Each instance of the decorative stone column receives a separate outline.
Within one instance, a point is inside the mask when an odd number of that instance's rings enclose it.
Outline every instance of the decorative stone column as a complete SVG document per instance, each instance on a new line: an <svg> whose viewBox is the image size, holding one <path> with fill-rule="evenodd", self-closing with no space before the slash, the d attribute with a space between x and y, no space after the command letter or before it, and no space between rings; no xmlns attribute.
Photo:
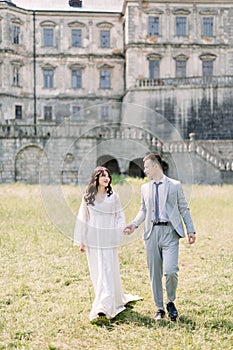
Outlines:
<svg viewBox="0 0 233 350"><path fill-rule="evenodd" d="M119 166L120 170L120 174L123 174L124 175L128 173L130 160L129 159L125 159L119 158L118 161Z"/></svg>
<svg viewBox="0 0 233 350"><path fill-rule="evenodd" d="M190 133L189 136L190 141L189 148L189 152L194 152L195 150L195 133Z"/></svg>

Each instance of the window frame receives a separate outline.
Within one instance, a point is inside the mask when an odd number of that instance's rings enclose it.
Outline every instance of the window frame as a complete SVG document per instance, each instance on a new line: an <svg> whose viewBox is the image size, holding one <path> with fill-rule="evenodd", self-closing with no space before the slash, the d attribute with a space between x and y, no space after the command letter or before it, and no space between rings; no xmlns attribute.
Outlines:
<svg viewBox="0 0 233 350"><path fill-rule="evenodd" d="M214 62L211 58L211 60L203 60L202 63L202 76L205 77L212 77L214 74L213 75L214 71ZM211 67L205 67L205 64L208 64L206 63L211 64ZM208 71L211 70L211 74L208 74ZM207 71L207 75L206 73Z"/></svg>
<svg viewBox="0 0 233 350"><path fill-rule="evenodd" d="M213 37L214 35L214 17L212 16L203 16L202 19L202 36L207 37ZM206 23L204 22L206 21L208 22L208 20L211 20L211 23Z"/></svg>
<svg viewBox="0 0 233 350"><path fill-rule="evenodd" d="M20 68L22 67L15 65L13 65L12 68L12 85L15 87L20 87L21 77L20 72Z"/></svg>
<svg viewBox="0 0 233 350"><path fill-rule="evenodd" d="M23 118L23 110L22 105L15 105L15 119L18 120L22 120ZM19 115L18 112L18 111L20 111Z"/></svg>
<svg viewBox="0 0 233 350"><path fill-rule="evenodd" d="M81 110L81 106L79 105L72 105L72 118L73 116L72 120L78 120L78 122L81 118L81 112L80 114Z"/></svg>
<svg viewBox="0 0 233 350"><path fill-rule="evenodd" d="M109 69L101 69L100 72L100 89L111 89L111 73Z"/></svg>
<svg viewBox="0 0 233 350"><path fill-rule="evenodd" d="M111 46L111 33L110 29L100 29L100 47L103 48L110 48ZM107 38L104 39L104 32L106 36L106 33L108 33ZM104 40L106 40L106 43L104 43Z"/></svg>
<svg viewBox="0 0 233 350"><path fill-rule="evenodd" d="M44 27L43 30L43 47L54 47L54 28L48 27ZM45 35L47 31L47 35L49 32L49 30L52 34L51 36L51 34L47 36ZM48 42L45 41L48 40Z"/></svg>
<svg viewBox="0 0 233 350"><path fill-rule="evenodd" d="M44 83L43 87L46 89L53 89L54 87L54 69L50 68L43 68L43 73ZM49 73L50 71L51 75L47 73Z"/></svg>
<svg viewBox="0 0 233 350"><path fill-rule="evenodd" d="M160 17L158 16L148 16L148 36L159 36L160 34ZM153 23L151 23L152 18L153 19L157 20L157 24L155 20L155 22L154 26L155 24L154 30L152 30L153 28Z"/></svg>
<svg viewBox="0 0 233 350"><path fill-rule="evenodd" d="M71 81L72 89L81 89L82 87L82 69L80 68L73 69L75 68L71 69ZM74 79L76 79L75 84L74 83Z"/></svg>
<svg viewBox="0 0 233 350"><path fill-rule="evenodd" d="M149 79L160 79L160 60L156 59L150 59L149 62ZM158 71L157 77L156 74L154 74L156 72L155 70L156 66L158 66L157 68L157 73ZM153 71L153 74L152 73Z"/></svg>
<svg viewBox="0 0 233 350"><path fill-rule="evenodd" d="M81 48L82 46L82 29L78 28L72 28L71 31L71 46L75 48L76 47ZM81 35L77 35L78 40L77 38L76 40L74 39L75 35L74 37L74 32L79 32L80 34ZM77 44L74 43L78 42L77 43Z"/></svg>
<svg viewBox="0 0 233 350"><path fill-rule="evenodd" d="M186 16L178 15L180 16L176 16L175 24L176 26L175 31L176 29L176 36L182 37L186 37L187 35L187 16ZM179 24L178 20L181 20ZM184 20L184 22L181 21Z"/></svg>
<svg viewBox="0 0 233 350"><path fill-rule="evenodd" d="M47 105L43 107L43 117L44 121L52 121L53 119L53 106L52 106ZM46 116L48 115L49 117Z"/></svg>
<svg viewBox="0 0 233 350"><path fill-rule="evenodd" d="M176 59L176 78L183 78L187 77L187 60L183 59ZM181 74L178 74L178 72L181 72ZM180 67L178 66L180 63Z"/></svg>
<svg viewBox="0 0 233 350"><path fill-rule="evenodd" d="M15 45L19 45L21 44L20 40L21 42L21 29L20 25L13 23L12 26L12 43Z"/></svg>
<svg viewBox="0 0 233 350"><path fill-rule="evenodd" d="M107 121L105 122L109 121L110 117L110 112L109 114L110 110L109 105L103 105L105 106L101 106L101 121Z"/></svg>

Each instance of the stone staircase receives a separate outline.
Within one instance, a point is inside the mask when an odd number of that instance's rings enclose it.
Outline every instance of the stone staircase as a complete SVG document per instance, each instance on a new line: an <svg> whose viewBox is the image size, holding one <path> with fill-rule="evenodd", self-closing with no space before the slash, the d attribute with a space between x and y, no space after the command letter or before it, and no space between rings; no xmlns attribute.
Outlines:
<svg viewBox="0 0 233 350"><path fill-rule="evenodd" d="M233 172L233 141L215 141L217 140L211 141L196 141L192 139L191 140L177 141L179 142L173 141L168 144L164 145L163 151L171 153L178 152L176 153L192 152L196 153L196 155L200 157L205 161L209 163L219 170L224 171L228 171Z"/></svg>

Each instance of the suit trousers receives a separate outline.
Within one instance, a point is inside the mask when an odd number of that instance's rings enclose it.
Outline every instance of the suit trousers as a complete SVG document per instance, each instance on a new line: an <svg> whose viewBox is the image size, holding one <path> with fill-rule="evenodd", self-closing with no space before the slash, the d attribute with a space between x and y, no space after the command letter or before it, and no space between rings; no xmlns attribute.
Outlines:
<svg viewBox="0 0 233 350"><path fill-rule="evenodd" d="M159 308L163 308L163 292L162 279L164 274L166 280L166 286L167 300L174 301L176 297L176 292L178 281L178 277L177 273L179 269L178 264L179 242L179 236L173 228L169 223L167 226L154 226L149 238L145 240L146 251L147 255L147 261L153 295L155 304Z"/></svg>

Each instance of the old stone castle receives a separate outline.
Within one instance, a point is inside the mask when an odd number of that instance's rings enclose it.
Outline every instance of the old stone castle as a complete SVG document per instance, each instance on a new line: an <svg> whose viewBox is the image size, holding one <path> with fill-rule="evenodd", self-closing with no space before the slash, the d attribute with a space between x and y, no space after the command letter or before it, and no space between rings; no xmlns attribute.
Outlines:
<svg viewBox="0 0 233 350"><path fill-rule="evenodd" d="M162 155L167 174L187 182L220 184L233 183L233 0L196 1L184 0L177 2L170 0L65 0L40 3L26 0L0 1L0 182L5 183L19 181L36 184L39 180L60 183L74 183L83 182L97 164L105 164L115 173L142 176L142 159L148 151L156 151Z"/></svg>

